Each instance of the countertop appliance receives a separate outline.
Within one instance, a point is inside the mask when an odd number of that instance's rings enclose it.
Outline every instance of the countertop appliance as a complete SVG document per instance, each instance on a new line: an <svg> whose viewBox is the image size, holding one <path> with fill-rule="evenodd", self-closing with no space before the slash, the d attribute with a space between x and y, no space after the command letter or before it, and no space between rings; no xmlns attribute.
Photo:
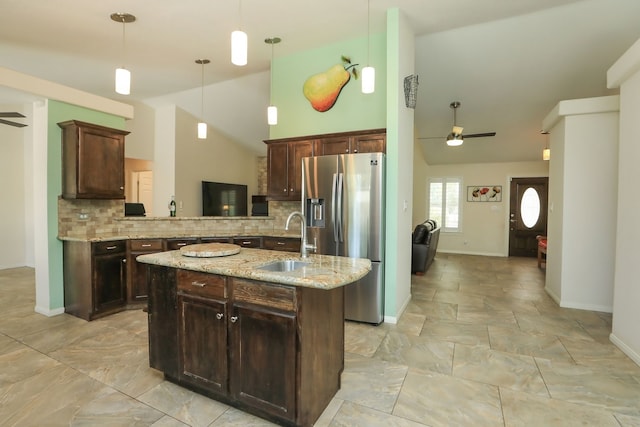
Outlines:
<svg viewBox="0 0 640 427"><path fill-rule="evenodd" d="M385 155L381 153L360 153L310 157L302 158L302 210L305 214L308 242L317 246L316 253L323 254L371 259L372 269L364 278L345 287L345 319L375 324L379 324L383 321L384 311L384 235L385 213Z"/></svg>

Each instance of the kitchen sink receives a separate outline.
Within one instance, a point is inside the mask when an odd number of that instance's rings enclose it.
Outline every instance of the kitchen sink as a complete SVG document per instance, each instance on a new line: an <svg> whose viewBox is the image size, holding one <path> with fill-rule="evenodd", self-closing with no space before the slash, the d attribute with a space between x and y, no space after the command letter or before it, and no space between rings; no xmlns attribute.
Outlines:
<svg viewBox="0 0 640 427"><path fill-rule="evenodd" d="M271 271L278 272L287 272L296 270L304 267L310 264L307 262L295 260L283 260L281 261L275 261L257 268L261 270Z"/></svg>

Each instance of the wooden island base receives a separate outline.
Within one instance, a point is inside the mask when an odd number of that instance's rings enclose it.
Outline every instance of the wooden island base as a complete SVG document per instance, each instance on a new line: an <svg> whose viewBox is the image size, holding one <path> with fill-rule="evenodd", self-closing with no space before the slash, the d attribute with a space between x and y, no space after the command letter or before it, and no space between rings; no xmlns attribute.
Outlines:
<svg viewBox="0 0 640 427"><path fill-rule="evenodd" d="M340 379L344 364L344 287L324 289L286 285L149 264L148 281L149 358L151 367L162 371L168 380L260 417L286 426L312 426L324 410L340 387Z"/></svg>

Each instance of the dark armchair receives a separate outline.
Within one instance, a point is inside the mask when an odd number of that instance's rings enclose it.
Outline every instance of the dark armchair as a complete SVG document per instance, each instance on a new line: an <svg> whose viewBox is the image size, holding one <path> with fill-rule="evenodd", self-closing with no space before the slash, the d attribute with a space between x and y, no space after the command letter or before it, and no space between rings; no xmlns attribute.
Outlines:
<svg viewBox="0 0 640 427"><path fill-rule="evenodd" d="M417 225L412 234L412 253L411 272L417 275L422 275L426 272L433 261L436 254L440 231L440 228L434 220L429 220L424 223Z"/></svg>

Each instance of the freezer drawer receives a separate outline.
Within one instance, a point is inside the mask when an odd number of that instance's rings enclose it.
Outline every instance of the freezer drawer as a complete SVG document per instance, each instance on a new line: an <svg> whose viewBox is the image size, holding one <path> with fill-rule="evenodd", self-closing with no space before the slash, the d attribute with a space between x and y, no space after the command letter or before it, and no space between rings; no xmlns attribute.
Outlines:
<svg viewBox="0 0 640 427"><path fill-rule="evenodd" d="M384 320L384 273L382 263L378 262L371 262L372 270L364 277L358 281L348 285L345 288L345 319L355 321L369 323L378 325Z"/></svg>

